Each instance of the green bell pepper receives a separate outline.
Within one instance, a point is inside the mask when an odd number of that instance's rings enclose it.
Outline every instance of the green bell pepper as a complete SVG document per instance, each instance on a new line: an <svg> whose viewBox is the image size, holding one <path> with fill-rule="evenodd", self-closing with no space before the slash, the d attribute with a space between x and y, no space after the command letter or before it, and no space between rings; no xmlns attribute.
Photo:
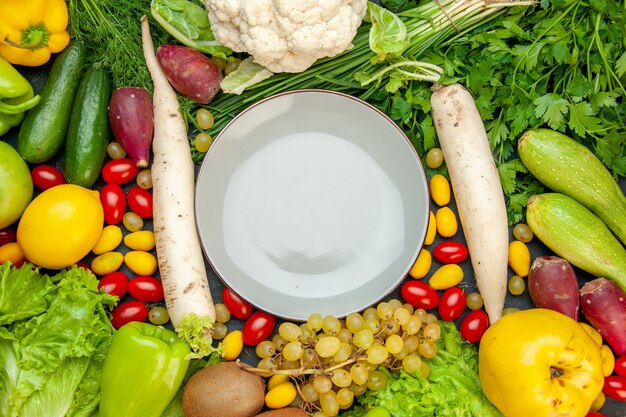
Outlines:
<svg viewBox="0 0 626 417"><path fill-rule="evenodd" d="M179 390L190 362L191 353L189 345L180 339L174 331L143 322L130 322L121 327L114 336L111 346L103 364L101 386L101 396L99 410L99 417L159 417Z"/></svg>
<svg viewBox="0 0 626 417"><path fill-rule="evenodd" d="M31 84L4 58L0 57L0 137L11 129L11 128L20 124L25 116L25 112L36 105L40 99L39 95L35 96Z"/></svg>

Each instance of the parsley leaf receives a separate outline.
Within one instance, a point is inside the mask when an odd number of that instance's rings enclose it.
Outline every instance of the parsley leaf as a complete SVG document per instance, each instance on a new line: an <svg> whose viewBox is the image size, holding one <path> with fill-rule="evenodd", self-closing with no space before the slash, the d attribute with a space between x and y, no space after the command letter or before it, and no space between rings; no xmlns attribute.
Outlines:
<svg viewBox="0 0 626 417"><path fill-rule="evenodd" d="M565 119L564 118L569 111L569 102L558 94L554 93L549 93L537 98L532 102L536 105L535 112L536 117L539 118L551 128L555 130L561 130Z"/></svg>
<svg viewBox="0 0 626 417"><path fill-rule="evenodd" d="M588 131L598 131L601 127L601 120L597 117L594 116L592 105L585 101L581 101L581 102L570 105L570 116L568 125L578 136L585 137Z"/></svg>

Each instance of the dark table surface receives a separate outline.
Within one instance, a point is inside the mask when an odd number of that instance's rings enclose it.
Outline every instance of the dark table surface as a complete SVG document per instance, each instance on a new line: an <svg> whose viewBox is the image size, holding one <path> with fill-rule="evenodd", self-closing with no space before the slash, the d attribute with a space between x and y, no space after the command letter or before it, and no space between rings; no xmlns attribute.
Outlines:
<svg viewBox="0 0 626 417"><path fill-rule="evenodd" d="M36 68L17 67L33 85L37 92L46 80L49 65ZM224 285L205 260L211 290L215 303L222 302L221 293ZM626 403L607 399L606 403L601 412L610 417L626 417ZM505 308L511 307L525 309L533 307L527 289L522 295L514 296L507 294ZM552 255L551 251L535 237L529 244L532 259L542 255ZM465 274L464 282L469 292L474 292L476 288L471 265L469 259L461 264ZM253 365L258 361L253 348L246 347L241 356L242 360ZM14 128L1 139L15 146L17 141L18 128ZM233 317L227 324L229 331L242 328L244 322ZM62 153L47 163L55 166L62 171L63 167L63 157ZM580 284L592 278L589 274L575 268ZM458 241L465 242L461 227L459 227L459 232L452 238ZM400 298L398 288L384 299ZM619 182L621 189L626 191L626 178L621 178ZM428 247L432 249L438 243L444 239L437 235L435 242ZM152 224L149 218L144 224L144 229L152 229ZM433 265L431 269L431 274L440 264L433 259ZM103 182L99 181L93 188L99 188L103 186ZM123 265L122 269L132 277L132 273ZM449 206L456 212L453 200ZM122 244L117 250L125 252ZM201 166L196 165L196 174ZM456 321L458 326L463 316ZM129 188L133 183L125 185ZM122 225L122 230L127 233ZM513 240L512 231L510 235Z"/></svg>

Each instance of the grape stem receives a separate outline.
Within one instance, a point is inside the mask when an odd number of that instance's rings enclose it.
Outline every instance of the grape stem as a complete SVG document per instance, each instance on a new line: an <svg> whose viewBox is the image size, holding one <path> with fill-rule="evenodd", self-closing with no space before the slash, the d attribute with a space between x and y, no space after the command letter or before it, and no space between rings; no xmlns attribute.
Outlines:
<svg viewBox="0 0 626 417"><path fill-rule="evenodd" d="M353 357L343 362L325 369L305 368L302 367L297 369L266 369L254 367L239 360L236 361L238 365L241 369L255 374L263 375L285 375L295 377L302 375L310 375L314 374L319 375L328 374L347 365L351 364L357 361L358 357Z"/></svg>

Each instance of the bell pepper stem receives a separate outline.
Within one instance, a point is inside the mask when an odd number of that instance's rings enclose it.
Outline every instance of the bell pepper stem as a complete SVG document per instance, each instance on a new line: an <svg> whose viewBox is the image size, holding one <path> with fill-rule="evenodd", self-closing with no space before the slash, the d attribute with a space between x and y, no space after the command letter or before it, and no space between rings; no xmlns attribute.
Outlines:
<svg viewBox="0 0 626 417"><path fill-rule="evenodd" d="M22 30L22 38L20 43L10 39L8 35L4 37L4 42L14 47L23 49L36 50L48 46L49 39L51 35L44 22L41 22L37 24L33 24Z"/></svg>
<svg viewBox="0 0 626 417"><path fill-rule="evenodd" d="M7 114L19 114L24 112L32 108L39 103L40 99L40 95L37 95L27 100L17 104L9 104L5 102L0 101L0 113Z"/></svg>

